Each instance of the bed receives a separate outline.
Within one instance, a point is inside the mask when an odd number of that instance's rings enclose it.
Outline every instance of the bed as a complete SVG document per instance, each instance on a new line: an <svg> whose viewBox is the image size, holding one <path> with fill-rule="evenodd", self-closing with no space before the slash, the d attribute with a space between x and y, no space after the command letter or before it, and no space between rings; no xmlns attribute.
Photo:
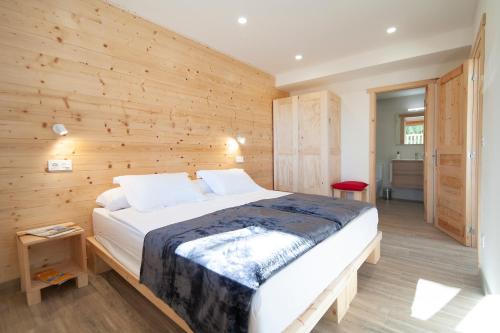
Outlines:
<svg viewBox="0 0 500 333"><path fill-rule="evenodd" d="M339 321L345 313L356 292L357 282L357 270L364 261L376 263L379 257L381 233L377 231L378 216L376 208L371 208L358 216L338 232L332 235L311 249L271 277L260 286L252 298L248 331L254 333L258 332L309 331L332 305ZM119 273L186 331L191 331L188 325L172 310L139 282L144 238L148 232L169 224L178 223L230 207L235 207L265 199L278 198L291 193L264 190L249 193L220 196L211 194L206 201L173 206L147 213L141 213L131 208L111 212L104 208L96 208L93 212L93 228L94 236L87 238L95 268L103 261ZM339 252L343 255L331 255Z"/></svg>

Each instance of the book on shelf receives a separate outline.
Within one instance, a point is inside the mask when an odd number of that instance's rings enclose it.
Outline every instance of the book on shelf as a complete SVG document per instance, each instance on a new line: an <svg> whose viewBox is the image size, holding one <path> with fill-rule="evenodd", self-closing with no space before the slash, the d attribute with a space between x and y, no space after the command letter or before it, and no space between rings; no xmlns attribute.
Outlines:
<svg viewBox="0 0 500 333"><path fill-rule="evenodd" d="M57 237L76 231L78 229L74 226L67 226L57 225L55 226L51 226L33 229L26 231L26 234L32 235L40 237L50 238Z"/></svg>
<svg viewBox="0 0 500 333"><path fill-rule="evenodd" d="M35 275L35 279L49 284L52 285L60 285L65 282L75 277L73 274L60 272L54 269L48 269L38 273Z"/></svg>

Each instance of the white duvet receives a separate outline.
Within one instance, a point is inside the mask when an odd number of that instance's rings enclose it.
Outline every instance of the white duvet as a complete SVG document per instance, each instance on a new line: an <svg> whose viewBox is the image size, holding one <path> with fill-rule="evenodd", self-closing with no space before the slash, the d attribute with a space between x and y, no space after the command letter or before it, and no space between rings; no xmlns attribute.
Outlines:
<svg viewBox="0 0 500 333"><path fill-rule="evenodd" d="M318 296L364 249L377 233L378 214L376 208L372 208L356 218L342 229L313 248L274 275L259 287L252 300L249 333L281 332L296 318L301 315ZM251 193L223 196L211 195L207 201L185 204L146 213L141 213L131 208L110 212L102 208L96 208L93 215L94 233L98 241L120 262L135 275L139 277L144 237L149 231L171 224L195 218L218 210L237 206L264 199L276 198L289 193L263 190Z"/></svg>

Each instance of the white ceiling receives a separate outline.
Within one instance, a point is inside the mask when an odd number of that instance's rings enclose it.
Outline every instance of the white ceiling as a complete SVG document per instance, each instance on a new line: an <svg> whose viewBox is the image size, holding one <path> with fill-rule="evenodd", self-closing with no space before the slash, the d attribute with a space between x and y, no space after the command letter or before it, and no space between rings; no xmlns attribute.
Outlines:
<svg viewBox="0 0 500 333"><path fill-rule="evenodd" d="M448 70L447 68L457 66L467 58L470 52L470 46L466 46L420 56L408 57L380 64L368 65L362 65L352 70L346 70L345 67L334 73L328 73L325 71L320 71L321 74L312 79L302 77L294 82L283 85L281 77L290 73L279 74L277 82L281 89L289 91L300 91L313 87L324 86L342 82L350 81L384 74L412 69L422 68L431 65L437 65L445 68L437 73L435 77L436 78ZM315 72L310 68L306 68L301 71L307 73Z"/></svg>
<svg viewBox="0 0 500 333"><path fill-rule="evenodd" d="M113 4L219 51L274 75L301 70L375 50L392 50L400 45L406 45L413 41L420 46L426 38L442 35L444 40L457 40L449 34L456 31L461 34L468 33L473 21L477 0L288 0L140 0L108 0ZM390 26L396 26L399 30L393 35L386 34L385 29ZM238 25L237 20L240 15L248 18L248 23L244 26ZM304 54L304 59L299 62L294 59L294 54ZM462 41L446 47L464 47ZM297 81L295 75L292 81L284 80L283 85ZM437 40L433 40L433 44L440 44Z"/></svg>

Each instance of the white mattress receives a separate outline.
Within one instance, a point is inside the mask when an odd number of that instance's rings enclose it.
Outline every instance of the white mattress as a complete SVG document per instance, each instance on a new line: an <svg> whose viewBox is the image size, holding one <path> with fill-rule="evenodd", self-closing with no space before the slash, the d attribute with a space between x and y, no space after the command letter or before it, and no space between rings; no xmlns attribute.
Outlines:
<svg viewBox="0 0 500 333"><path fill-rule="evenodd" d="M260 332L281 332L311 304L316 298L360 253L377 234L378 214L376 209L372 208L356 218L340 231L331 236L274 275L259 287L252 300L249 332L253 333ZM166 225L183 221L210 213L214 211L263 199L280 197L289 193L266 190L242 195L220 196L213 196L207 201L170 207L148 213L141 213L130 208L111 213L103 208L94 208L93 217L94 233L98 241L121 263L138 278L140 273L143 241L147 232Z"/></svg>

